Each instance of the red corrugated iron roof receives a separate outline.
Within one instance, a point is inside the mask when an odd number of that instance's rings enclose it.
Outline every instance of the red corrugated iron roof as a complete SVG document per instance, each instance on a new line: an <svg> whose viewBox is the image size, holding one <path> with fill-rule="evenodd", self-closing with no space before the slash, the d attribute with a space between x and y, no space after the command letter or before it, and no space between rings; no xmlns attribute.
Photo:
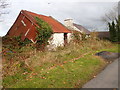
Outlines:
<svg viewBox="0 0 120 90"><path fill-rule="evenodd" d="M50 16L46 16L34 13L29 11L23 10L20 12L22 13L28 17L35 25L37 24L35 18L36 17L40 18L46 22L50 25L51 25L52 29L54 33L70 33L72 32L68 29L62 24Z"/></svg>

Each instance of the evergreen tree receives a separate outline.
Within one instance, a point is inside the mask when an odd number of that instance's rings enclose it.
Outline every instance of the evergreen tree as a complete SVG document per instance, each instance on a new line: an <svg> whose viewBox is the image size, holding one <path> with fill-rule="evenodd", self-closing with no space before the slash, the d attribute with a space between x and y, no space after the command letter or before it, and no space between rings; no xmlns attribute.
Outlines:
<svg viewBox="0 0 120 90"><path fill-rule="evenodd" d="M116 28L117 32L116 30L117 34L117 39L120 43L120 16L119 14L118 19L116 19Z"/></svg>
<svg viewBox="0 0 120 90"><path fill-rule="evenodd" d="M120 41L120 14L117 19L115 20L117 21L112 21L112 23L108 23L110 35L110 40L112 41L116 41L114 42L118 41L116 42Z"/></svg>

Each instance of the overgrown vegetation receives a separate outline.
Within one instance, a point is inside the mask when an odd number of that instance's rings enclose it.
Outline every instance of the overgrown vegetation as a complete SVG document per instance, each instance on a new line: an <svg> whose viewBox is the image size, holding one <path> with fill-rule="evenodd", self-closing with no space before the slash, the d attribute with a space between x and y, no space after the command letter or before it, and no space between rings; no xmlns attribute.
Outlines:
<svg viewBox="0 0 120 90"><path fill-rule="evenodd" d="M46 46L47 45L49 44L48 41L51 36L53 33L51 26L46 22L43 20L37 17L35 18L37 22L37 23L39 26L40 27L36 27L36 28L38 32L37 33L37 38L36 36L37 43L36 43L40 49L44 49Z"/></svg>
<svg viewBox="0 0 120 90"><path fill-rule="evenodd" d="M72 30L72 41L76 43L79 43L84 39L82 38L83 34L75 30Z"/></svg>
<svg viewBox="0 0 120 90"><path fill-rule="evenodd" d="M6 36L2 37L2 39L3 43L2 41L3 45L3 47L7 48L13 50L11 49L16 49L17 48L18 49L29 44L31 44L31 41L26 38L23 42L21 39L21 36L13 36L15 37L11 36L13 37L9 36Z"/></svg>
<svg viewBox="0 0 120 90"><path fill-rule="evenodd" d="M23 40L22 42L20 36L18 37L19 36L15 37L5 36L6 37L2 37L2 47L3 63L3 68L4 66L3 70L4 76L13 75L16 73L17 73L23 69L23 70L26 69L24 70L28 69L29 70L28 66L26 65L24 60L29 57L30 57L30 55L29 50L31 51L31 50L35 49L32 45L31 41L27 39L25 39L23 43ZM31 47L29 49L27 47Z"/></svg>
<svg viewBox="0 0 120 90"><path fill-rule="evenodd" d="M59 47L54 51L46 51L44 52L38 51L31 45L27 45L22 47L18 49L16 49L17 47L17 42L16 45L12 46L12 49L8 50L6 49L10 47L11 47L11 43L15 45L14 41L3 43L3 50L5 50L3 53L3 85L4 87L13 88L13 87L18 88L33 88L37 87L42 88L67 88L72 87L70 88L76 87L80 87L86 82L91 79L95 75L102 69L104 68L107 63L101 59L93 55L97 52L105 50L108 51L117 52L118 48L117 44L113 44L110 42L106 40L100 40L96 37L94 33L93 33L91 37L92 38L88 38L85 40L81 40L80 43L75 43L74 41L70 42L67 46L63 47ZM9 38L8 41L10 41Z"/></svg>
<svg viewBox="0 0 120 90"><path fill-rule="evenodd" d="M28 46L32 46L30 47L35 48L41 51L43 51L45 49L46 45L50 44L48 42L48 41L51 36L53 33L52 29L49 24L44 21L41 19L37 17L35 18L36 20L38 25L39 26L35 28L37 29L36 41L38 41L34 44L31 42L32 41L26 38L25 39L23 42L21 39L21 35L19 36L13 36L15 37L11 36L6 36L2 37L3 41L3 48L6 48L10 50L16 49L14 50L18 49L17 50L22 48L22 47L27 45Z"/></svg>

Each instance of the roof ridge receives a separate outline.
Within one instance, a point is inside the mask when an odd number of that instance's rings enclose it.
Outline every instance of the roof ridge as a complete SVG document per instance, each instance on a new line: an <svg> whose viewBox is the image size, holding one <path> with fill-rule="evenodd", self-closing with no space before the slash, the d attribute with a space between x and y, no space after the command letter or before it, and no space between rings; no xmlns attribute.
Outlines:
<svg viewBox="0 0 120 90"><path fill-rule="evenodd" d="M51 16L47 16L35 13L25 10L21 10L22 13L23 11L24 16L25 14L27 18L32 22L38 26L38 23L37 25L36 21L34 17L37 17L42 19L50 25L52 26L53 29L54 27L54 32L65 32L63 33L67 32L65 33L71 33L71 31L61 23ZM62 31L61 29L62 27Z"/></svg>
<svg viewBox="0 0 120 90"><path fill-rule="evenodd" d="M33 23L37 26L39 26L33 21L35 21L33 17L26 12L26 10L21 10L22 13Z"/></svg>
<svg viewBox="0 0 120 90"><path fill-rule="evenodd" d="M46 17L50 17L42 14L35 13L30 11L25 10L21 10L27 13L31 13L37 15L43 16Z"/></svg>

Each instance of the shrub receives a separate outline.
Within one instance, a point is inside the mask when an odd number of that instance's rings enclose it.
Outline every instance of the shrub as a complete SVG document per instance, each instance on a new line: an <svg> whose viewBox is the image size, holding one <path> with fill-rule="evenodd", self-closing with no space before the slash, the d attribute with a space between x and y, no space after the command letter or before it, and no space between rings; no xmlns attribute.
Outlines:
<svg viewBox="0 0 120 90"><path fill-rule="evenodd" d="M82 40L81 37L82 39L82 34L78 31L73 30L72 33L72 41L76 43L78 43Z"/></svg>
<svg viewBox="0 0 120 90"><path fill-rule="evenodd" d="M72 30L72 41L76 43L79 43L87 39L86 34L80 32L75 30Z"/></svg>
<svg viewBox="0 0 120 90"><path fill-rule="evenodd" d="M40 47L44 49L46 45L50 44L48 42L48 41L51 36L53 33L51 26L46 22L43 20L37 17L35 17L36 20L39 27L37 27L36 26L37 32L38 30L36 39L37 41L37 45L39 49Z"/></svg>
<svg viewBox="0 0 120 90"><path fill-rule="evenodd" d="M2 37L2 39L3 43L2 41L3 45L3 47L11 50L14 49L20 49L20 48L29 44L31 44L31 41L28 39L27 38L23 41L21 41L21 36L13 36L15 37L11 36L13 37L9 36L6 36Z"/></svg>

